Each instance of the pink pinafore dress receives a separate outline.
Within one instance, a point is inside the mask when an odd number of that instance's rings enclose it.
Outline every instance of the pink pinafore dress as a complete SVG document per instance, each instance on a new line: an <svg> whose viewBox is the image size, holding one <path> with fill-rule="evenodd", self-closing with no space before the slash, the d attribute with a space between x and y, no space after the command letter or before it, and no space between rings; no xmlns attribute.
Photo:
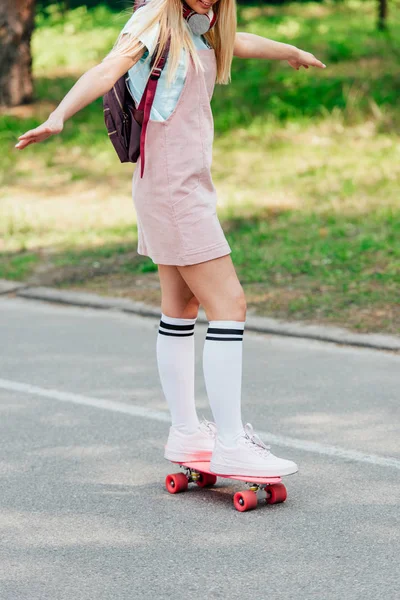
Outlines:
<svg viewBox="0 0 400 600"><path fill-rule="evenodd" d="M216 213L217 196L211 177L212 147L214 130L210 103L216 79L216 62L214 49L198 50L204 70L196 72L192 60L189 65L185 83L174 111L166 121L149 120L146 138L144 176L140 177L140 157L134 173L132 189L138 224L138 253L149 257L157 264L182 266L200 263L229 254L231 250L223 232Z"/></svg>

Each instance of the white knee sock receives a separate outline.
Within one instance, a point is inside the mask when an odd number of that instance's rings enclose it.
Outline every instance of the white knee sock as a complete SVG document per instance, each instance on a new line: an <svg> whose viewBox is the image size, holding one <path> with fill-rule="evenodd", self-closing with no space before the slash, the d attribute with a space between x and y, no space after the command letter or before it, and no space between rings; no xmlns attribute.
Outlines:
<svg viewBox="0 0 400 600"><path fill-rule="evenodd" d="M197 319L181 319L169 317L162 313L157 341L157 358L159 374L164 394L171 413L172 425L185 433L192 433L198 428L199 424L195 406L194 387L194 377L195 369L194 360L195 356L194 345L194 326Z"/></svg>
<svg viewBox="0 0 400 600"><path fill-rule="evenodd" d="M224 445L233 446L237 437L243 433L243 426L241 416L242 351L244 326L246 322L230 321L210 321L203 352L203 368L207 393L217 428L218 437Z"/></svg>

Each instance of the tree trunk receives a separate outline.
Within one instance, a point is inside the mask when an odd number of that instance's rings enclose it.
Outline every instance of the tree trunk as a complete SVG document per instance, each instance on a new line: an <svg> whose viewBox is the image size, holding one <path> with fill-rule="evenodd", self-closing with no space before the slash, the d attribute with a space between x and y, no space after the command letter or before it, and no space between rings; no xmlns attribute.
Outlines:
<svg viewBox="0 0 400 600"><path fill-rule="evenodd" d="M32 63L30 44L32 32L34 27L35 0L0 0L0 106L14 106L31 102L33 97Z"/></svg>
<svg viewBox="0 0 400 600"><path fill-rule="evenodd" d="M387 26L388 4L388 0L378 0L378 29L381 30L385 30Z"/></svg>

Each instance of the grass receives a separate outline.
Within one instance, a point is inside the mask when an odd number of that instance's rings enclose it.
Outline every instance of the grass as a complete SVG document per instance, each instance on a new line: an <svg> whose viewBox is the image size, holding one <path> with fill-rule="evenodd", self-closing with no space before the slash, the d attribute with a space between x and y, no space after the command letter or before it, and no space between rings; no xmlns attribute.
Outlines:
<svg viewBox="0 0 400 600"><path fill-rule="evenodd" d="M375 2L350 0L338 3L294 3L281 6L249 6L239 9L239 29L282 40L313 52L329 66L324 70L295 71L285 63L234 60L231 86L216 86L213 102L216 132L213 175L219 194L220 216L233 251L232 255L252 308L261 314L285 318L336 323L364 331L400 332L399 284L400 262L400 220L399 197L400 168L399 49L395 42L400 36L400 17L393 2L388 34L375 31ZM33 43L36 100L33 105L10 110L0 116L0 149L3 158L0 168L0 277L89 289L159 302L154 264L148 259L137 256L135 219L130 192L131 165L120 165L106 138L100 100L92 104L67 123L62 136L18 153L12 148L19 133L42 122L83 70L102 59L127 17L104 7L74 9L64 18L56 5L39 17Z"/></svg>
<svg viewBox="0 0 400 600"><path fill-rule="evenodd" d="M238 221L231 231L230 240L235 249L234 256L249 297L249 304L262 314L273 314L278 317L344 323L360 330L385 330L395 332L400 324L396 310L400 281L400 249L397 242L400 234L400 222L391 211L383 212L372 221L367 222L361 217L344 218L339 215L307 215L290 211L277 215L265 214L262 219Z"/></svg>

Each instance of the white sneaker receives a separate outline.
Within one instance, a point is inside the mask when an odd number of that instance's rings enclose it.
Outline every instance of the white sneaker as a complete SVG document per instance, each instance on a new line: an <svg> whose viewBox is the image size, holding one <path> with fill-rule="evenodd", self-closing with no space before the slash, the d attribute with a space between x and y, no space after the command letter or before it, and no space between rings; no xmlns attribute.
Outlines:
<svg viewBox="0 0 400 600"><path fill-rule="evenodd" d="M262 477L277 477L292 474L298 471L297 465L293 462L289 460L278 458L271 453L270 447L264 444L259 437L254 434L252 425L247 424L244 429L244 434L238 440L235 447L226 447L217 438L214 451L210 463L210 469L213 473L223 475L232 475Z"/></svg>
<svg viewBox="0 0 400 600"><path fill-rule="evenodd" d="M215 424L204 419L200 424L198 430L191 434L184 434L171 426L168 439L165 449L164 457L169 460L175 462L206 461L210 460L214 448L216 435L216 428Z"/></svg>

